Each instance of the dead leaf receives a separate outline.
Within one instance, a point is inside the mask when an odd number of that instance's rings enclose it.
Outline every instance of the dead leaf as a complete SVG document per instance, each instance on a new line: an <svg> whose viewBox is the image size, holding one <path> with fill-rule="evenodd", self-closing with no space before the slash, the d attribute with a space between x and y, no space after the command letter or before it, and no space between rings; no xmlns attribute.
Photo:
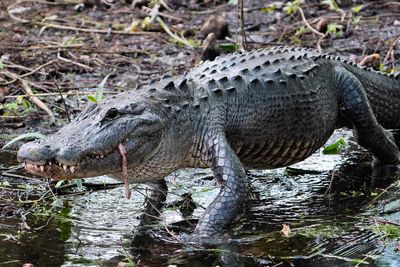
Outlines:
<svg viewBox="0 0 400 267"><path fill-rule="evenodd" d="M323 16L318 22L315 28L316 28L316 30L322 33L326 33L328 25L328 21L327 17Z"/></svg>
<svg viewBox="0 0 400 267"><path fill-rule="evenodd" d="M209 33L214 33L217 39L223 39L227 36L229 36L228 24L227 21L224 16L217 16L214 15L210 16L202 27L200 31L204 36L208 36Z"/></svg>
<svg viewBox="0 0 400 267"><path fill-rule="evenodd" d="M0 95L4 95L5 96L9 94L9 89L6 87L0 87Z"/></svg>
<svg viewBox="0 0 400 267"><path fill-rule="evenodd" d="M285 224L282 224L282 230L280 232L284 235L282 236L289 237L291 234L292 233L290 228L289 225Z"/></svg>
<svg viewBox="0 0 400 267"><path fill-rule="evenodd" d="M203 50L202 55L202 60L214 60L220 53L217 47L217 42L216 37L214 33L209 33L206 39L203 41L202 46Z"/></svg>
<svg viewBox="0 0 400 267"><path fill-rule="evenodd" d="M368 55L363 58L359 64L363 66L372 67L374 68L379 67L380 62L381 58L380 55L375 53L375 54Z"/></svg>

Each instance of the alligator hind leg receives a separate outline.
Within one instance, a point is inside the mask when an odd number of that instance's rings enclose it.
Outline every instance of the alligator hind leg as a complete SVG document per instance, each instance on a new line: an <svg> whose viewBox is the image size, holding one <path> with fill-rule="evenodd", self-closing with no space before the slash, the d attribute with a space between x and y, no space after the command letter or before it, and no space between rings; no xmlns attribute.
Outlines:
<svg viewBox="0 0 400 267"><path fill-rule="evenodd" d="M336 68L337 80L340 91L340 106L342 110L342 113L352 124L359 144L368 150L373 154L375 161L378 165L394 165L399 166L400 160L400 153L392 135L378 123L368 100L367 96L361 83L354 75L342 67Z"/></svg>

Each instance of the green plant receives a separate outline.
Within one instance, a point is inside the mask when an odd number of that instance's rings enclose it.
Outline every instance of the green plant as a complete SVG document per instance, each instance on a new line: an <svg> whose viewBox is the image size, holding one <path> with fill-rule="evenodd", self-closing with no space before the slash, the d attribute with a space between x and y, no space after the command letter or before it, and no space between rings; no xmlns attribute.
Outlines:
<svg viewBox="0 0 400 267"><path fill-rule="evenodd" d="M300 6L300 5L304 3L304 0L294 0L285 4L285 7L282 9L287 12L288 16L289 15L295 14Z"/></svg>
<svg viewBox="0 0 400 267"><path fill-rule="evenodd" d="M361 16L354 16L352 19L352 23L356 25L359 24L363 17Z"/></svg>
<svg viewBox="0 0 400 267"><path fill-rule="evenodd" d="M327 29L326 33L330 33L333 34L338 37L342 37L344 33L343 32L343 26L335 23L330 23L327 25Z"/></svg>
<svg viewBox="0 0 400 267"><path fill-rule="evenodd" d="M308 29L304 26L302 26L298 28L295 33L295 37L300 37L305 33L306 33Z"/></svg>
<svg viewBox="0 0 400 267"><path fill-rule="evenodd" d="M67 39L64 43L64 45L70 45L83 44L85 40L85 38L83 37L72 36L71 38Z"/></svg>
<svg viewBox="0 0 400 267"><path fill-rule="evenodd" d="M378 224L380 231L384 232L386 237L391 238L393 238L400 239L400 227L396 225L388 224Z"/></svg>
<svg viewBox="0 0 400 267"><path fill-rule="evenodd" d="M348 145L346 141L345 141L342 137L335 142L327 146L323 149L323 154L339 154L343 149L345 147Z"/></svg>
<svg viewBox="0 0 400 267"><path fill-rule="evenodd" d="M273 4L267 7L262 8L259 10L263 13L271 13L273 12L278 8Z"/></svg>
<svg viewBox="0 0 400 267"><path fill-rule="evenodd" d="M336 2L335 0L325 0L321 1L321 4L327 5L330 7L328 8L335 11L339 11L340 10L339 6Z"/></svg>
<svg viewBox="0 0 400 267"><path fill-rule="evenodd" d="M358 13L364 8L364 5L362 4L357 6L356 6L352 8L352 11L357 14Z"/></svg>
<svg viewBox="0 0 400 267"><path fill-rule="evenodd" d="M220 45L219 43L219 48L220 48L226 52L228 53L232 53L238 50L238 45L234 43L221 43Z"/></svg>
<svg viewBox="0 0 400 267"><path fill-rule="evenodd" d="M8 116L10 116L15 115L13 116L25 115L32 112L36 112L37 111L36 107L32 106L30 102L22 96L18 96L14 101L3 104L0 104L0 110L4 111L3 112L3 115Z"/></svg>
<svg viewBox="0 0 400 267"><path fill-rule="evenodd" d="M88 100L89 100L95 103L99 103L103 100L104 96L104 87L108 79L111 74L110 72L109 74L105 76L97 88L96 92L96 96L91 95L87 96Z"/></svg>

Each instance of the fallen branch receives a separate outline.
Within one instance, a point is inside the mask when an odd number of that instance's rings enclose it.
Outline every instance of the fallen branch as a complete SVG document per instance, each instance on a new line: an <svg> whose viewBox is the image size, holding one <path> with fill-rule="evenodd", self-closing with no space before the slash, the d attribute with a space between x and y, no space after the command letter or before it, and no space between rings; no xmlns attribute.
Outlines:
<svg viewBox="0 0 400 267"><path fill-rule="evenodd" d="M22 90L29 96L29 100L32 102L41 109L43 110L49 115L50 119L50 124L54 124L55 122L55 117L52 111L48 108L46 104L39 99L39 98L35 96L30 87L27 81L22 78L16 74L13 73L8 71L4 71L2 72L13 79L15 79L19 80L22 86Z"/></svg>
<svg viewBox="0 0 400 267"><path fill-rule="evenodd" d="M52 64L58 61L58 59L55 59L41 65L34 69L29 72L19 76L20 78L24 78L32 75L37 72L43 68ZM2 83L0 83L0 85L9 85L17 81L19 79L13 79L13 80Z"/></svg>
<svg viewBox="0 0 400 267"><path fill-rule="evenodd" d="M157 21L166 33L175 40L188 46L194 48L194 45L190 44L186 39L180 37L173 33L160 17L157 17L156 19Z"/></svg>
<svg viewBox="0 0 400 267"><path fill-rule="evenodd" d="M57 52L57 58L62 61L75 65L88 71L88 72L92 72L93 70L93 68L84 64L74 61L70 59L65 58L61 56L60 52Z"/></svg>

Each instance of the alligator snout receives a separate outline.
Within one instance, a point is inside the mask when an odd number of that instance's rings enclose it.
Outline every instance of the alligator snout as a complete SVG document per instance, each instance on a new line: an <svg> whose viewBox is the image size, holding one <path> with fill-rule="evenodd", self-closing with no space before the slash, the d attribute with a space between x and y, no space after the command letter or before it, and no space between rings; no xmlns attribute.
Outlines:
<svg viewBox="0 0 400 267"><path fill-rule="evenodd" d="M27 143L21 146L21 147L18 152L17 157L20 162L24 162L43 165L52 160L55 156L57 152L57 149L51 148L50 144L46 144L43 140L37 140L39 141L35 141Z"/></svg>

